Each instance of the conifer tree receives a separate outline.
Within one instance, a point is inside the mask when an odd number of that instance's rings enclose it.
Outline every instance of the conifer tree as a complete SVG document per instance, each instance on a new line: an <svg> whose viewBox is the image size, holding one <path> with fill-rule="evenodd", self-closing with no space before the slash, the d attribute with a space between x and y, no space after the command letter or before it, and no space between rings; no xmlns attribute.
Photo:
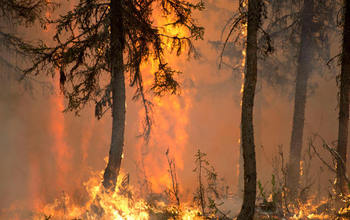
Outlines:
<svg viewBox="0 0 350 220"><path fill-rule="evenodd" d="M125 89L125 80L129 79L129 85L136 88L134 99L138 99L142 102L146 114L144 123L145 127L143 135L146 139L149 135L151 126L150 111L151 104L146 97L141 68L141 64L151 59L157 64L157 69L154 73L154 82L151 89L155 95L175 94L179 88L179 84L176 80L177 71L169 66L166 59L168 43L172 44L170 49L178 55L185 51L190 55L196 55L196 51L191 41L203 38L204 29L196 24L192 16L193 10L204 8L202 0L195 3L179 0L81 0L74 8L50 23L56 26L56 32L54 36L55 45L51 46L44 44L35 47L25 44L19 45L23 50L33 55L33 65L24 72L28 74L37 74L59 71L61 88L68 101L67 111L78 112L90 102L95 103L95 116L100 119L109 108L112 113L112 135L108 163L104 173L103 185L106 190L114 190L119 172L124 148L125 112L125 102L126 98ZM161 15L166 18L166 22L162 24L154 19L156 14ZM173 33L166 31L167 27L183 29L180 33Z"/></svg>

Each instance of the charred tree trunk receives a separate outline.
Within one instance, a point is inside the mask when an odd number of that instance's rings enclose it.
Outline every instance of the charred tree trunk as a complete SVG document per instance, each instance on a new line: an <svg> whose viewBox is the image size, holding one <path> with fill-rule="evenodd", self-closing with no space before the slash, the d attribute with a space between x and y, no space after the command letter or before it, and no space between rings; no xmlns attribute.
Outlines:
<svg viewBox="0 0 350 220"><path fill-rule="evenodd" d="M254 98L257 79L257 33L260 22L261 0L248 0L248 15L247 38L247 44L246 48L247 54L246 70L242 102L241 123L241 135L243 155L244 165L244 191L242 208L237 219L240 220L252 220L254 216L256 195L256 168L255 149L254 140L253 117L253 112Z"/></svg>
<svg viewBox="0 0 350 220"><path fill-rule="evenodd" d="M345 14L344 16L345 20L343 30L342 60L341 66L340 87L339 117L338 140L337 151L342 161L338 160L337 163L337 186L336 186L339 193L341 192L346 193L347 191L347 186L345 178L346 172L347 148L348 137L349 111L349 103L350 81L350 0L345 0Z"/></svg>
<svg viewBox="0 0 350 220"><path fill-rule="evenodd" d="M307 90L307 84L310 72L312 71L310 63L313 57L312 45L309 44L312 42L312 30L313 8L313 0L304 0L304 3L301 20L302 24L301 31L301 39L298 60L297 74L296 78L295 97L293 123L291 139L288 171L287 178L287 186L291 192L292 195L296 195L298 189L300 174L300 166L301 154L303 139L304 124L305 116L305 110Z"/></svg>
<svg viewBox="0 0 350 220"><path fill-rule="evenodd" d="M125 45L124 33L122 15L122 0L111 0L111 46L110 57L111 79L112 101L112 133L108 164L105 169L103 181L103 185L106 190L114 190L119 172L121 164L124 142L125 116L125 83L124 72L123 53Z"/></svg>

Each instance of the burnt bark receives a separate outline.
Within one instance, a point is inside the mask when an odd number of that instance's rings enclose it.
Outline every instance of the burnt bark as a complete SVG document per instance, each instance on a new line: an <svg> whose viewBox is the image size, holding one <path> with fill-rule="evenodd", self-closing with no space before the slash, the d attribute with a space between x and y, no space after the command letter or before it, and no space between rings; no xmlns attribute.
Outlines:
<svg viewBox="0 0 350 220"><path fill-rule="evenodd" d="M103 185L106 190L114 190L116 185L117 178L119 174L123 152L124 142L125 118L125 101L126 97L125 92L125 81L124 70L123 53L125 45L125 37L122 16L122 0L113 0L111 3L111 16L110 20L111 34L110 56L111 80L112 102L112 133L111 142L107 167L105 169L103 180Z"/></svg>
<svg viewBox="0 0 350 220"><path fill-rule="evenodd" d="M255 147L254 140L253 117L253 111L255 91L257 79L257 32L260 24L261 0L248 0L248 17L246 54L247 54L246 70L242 102L241 123L241 135L244 166L244 190L242 207L237 219L240 220L252 220L254 216L256 195L256 170Z"/></svg>
<svg viewBox="0 0 350 220"><path fill-rule="evenodd" d="M287 186L291 192L291 195L296 195L298 190L300 175L300 165L301 155L303 140L303 136L305 116L305 110L307 91L307 84L312 68L310 63L313 57L312 43L312 29L313 9L314 5L313 0L305 0L304 2L301 20L302 25L301 30L299 55L298 56L298 63L296 80L295 93L294 110L292 130L291 140L290 147L289 162L287 178Z"/></svg>
<svg viewBox="0 0 350 220"><path fill-rule="evenodd" d="M341 159L337 161L337 182L336 180L338 193L342 192L345 193L347 192L347 186L345 177L346 173L347 149L348 136L349 132L348 130L349 118L349 103L350 81L350 0L344 0L345 8L344 12L345 12L344 18L345 20L343 28L343 33L342 56L341 64L340 87L339 114L339 118L338 139L337 151Z"/></svg>

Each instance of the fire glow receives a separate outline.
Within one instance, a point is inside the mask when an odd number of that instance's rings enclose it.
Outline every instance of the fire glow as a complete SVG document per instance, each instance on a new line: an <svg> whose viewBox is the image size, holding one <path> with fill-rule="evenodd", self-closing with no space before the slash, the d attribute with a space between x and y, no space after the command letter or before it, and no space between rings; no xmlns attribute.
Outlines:
<svg viewBox="0 0 350 220"><path fill-rule="evenodd" d="M205 176L189 165L190 152L195 147L202 148L202 146L193 146L192 135L190 128L197 126L190 117L194 114L199 100L207 94L202 92L199 80L189 77L193 85L187 86L181 74L175 76L182 86L178 94L161 97L153 95L151 90L154 80L154 74L160 63L151 55L141 63L142 80L147 100L152 103L150 113L152 125L149 139L131 137L130 133L139 134L143 132L145 113L141 103L136 102L137 107L132 109L129 118L131 122L132 132L127 130L121 170L115 190L107 193L101 184L103 177L103 164L102 159L107 153L108 143L101 143L101 139L109 140L109 127L104 125L105 129L96 129L99 123L91 119L92 115L82 123L81 128L71 127L71 118L63 113L66 104L59 83L57 69L53 85L53 92L47 99L49 107L48 114L47 131L49 142L47 149L51 167L47 169L50 174L44 173L39 159L45 155L34 151L29 153L28 181L26 188L31 210L27 217L34 220L93 219L117 220L180 219L184 220L234 218L236 213L230 213L239 202L233 200L235 195L229 191L232 184L228 182L221 186L227 192L225 197L216 196L205 208L195 202L196 190L202 187L201 177L187 184L188 179L180 178L174 182L173 176L177 171L181 175ZM273 172L272 193L267 193L270 185L266 186L266 176L271 174L266 171L257 190L259 195L256 201L256 219L288 219L332 219L349 215L350 205L341 208L333 204L335 195L349 203L350 196L338 195L333 191L329 193L333 198L309 195L305 200L287 201L288 188L278 181L285 177L283 155L282 151L282 163L277 165L277 173L283 175L276 181ZM237 85L229 87L234 93L234 101L230 97L224 101L236 102L234 108L242 107L242 98L244 90L246 69L246 52L247 24L243 22L236 33L244 43L242 47L233 53L236 57L228 59L235 62L238 76ZM232 127L226 126L222 130L212 129L216 139L214 145L208 142L212 150L208 154L210 163L212 157L223 161L237 181L239 195L242 185L242 163L238 148L234 147L232 157L237 161L229 166L229 159L223 157L218 139L222 138L233 130L239 130L236 122ZM173 43L165 36L161 44L166 45L166 63L180 71L186 61L175 54L184 50L178 51L172 51ZM181 38L190 34L176 25L167 25L159 29L160 34ZM309 174L308 160L301 160L299 173L304 182L300 181L300 185L304 184ZM155 13L154 21L157 26L175 23L171 18ZM24 219L21 215L16 213L21 205L13 203L8 210L0 210L0 219L3 212L15 213L13 219ZM228 213L217 208L214 214L208 214L203 210L226 203L230 205ZM170 189L178 184L181 202L176 202ZM211 93L220 86L220 80L214 79L211 88L206 92ZM236 134L230 141L234 146L241 145L241 141ZM204 122L198 125L211 129L206 117L208 112L204 111ZM228 107L209 100L212 109ZM222 114L211 123L228 119L227 115ZM276 121L269 118L265 130L269 132L268 126ZM127 170L133 165L137 165L137 172ZM98 55L103 55L103 49L97 48ZM131 179L131 175L139 175L140 179ZM131 92L127 90L127 98L131 100ZM208 0L212 7L216 0ZM109 114L102 119L110 120ZM239 119L238 109L234 114ZM242 1L245 8L248 1ZM142 184L148 184L145 191ZM265 211L266 205L271 210ZM97 135L102 137L96 141ZM230 96L223 92L224 96Z"/></svg>
<svg viewBox="0 0 350 220"><path fill-rule="evenodd" d="M74 218L91 219L126 219L145 220L150 218L150 214L156 215L168 209L170 210L166 212L179 212L175 210L181 210L181 213L174 213L185 220L197 219L200 212L198 209L184 203L179 207L172 210L168 203L157 201L155 207L150 206L143 198L134 198L135 191L131 186L126 189L122 177L127 175L123 174L118 179L118 185L113 194L103 192L101 184L102 172L98 174L94 173L92 177L83 185L89 196L88 202L83 206L75 204L67 193L63 193L61 198L57 199L52 203L36 209L37 216L33 219L51 218L50 219ZM161 97L155 96L151 98L152 106L152 114L157 116L154 120L149 142L145 144L141 138L136 148L139 152L140 158L138 160L143 162L145 167L145 173L153 173L149 177L152 192L161 193L172 184L170 179L166 160L164 154L169 147L171 147L173 157L176 162L176 169L180 170L184 169L183 153L188 144L188 136L186 131L188 123L188 116L191 106L191 98L187 95L188 91L184 88L181 92L184 97L175 96ZM52 99L52 105L56 107L52 111L52 131L54 135L54 143L53 150L56 156L58 169L57 186L62 189L66 188L64 184L68 177L70 155L69 148L64 141L64 117L61 113L64 109L63 95L59 95L59 91L57 86L55 86L55 95ZM152 86L153 74L159 64L154 59L150 58L149 64L143 65L142 70L145 74L144 81L144 86L148 88ZM159 31L169 35L181 37L186 34L176 26L169 25ZM87 144L88 140L91 135L91 128L88 128L81 144L83 155L83 164L87 157ZM164 38L164 42L167 46L167 58L171 52L171 42ZM139 112L140 132L142 129L142 121L144 117L144 112L142 108ZM169 17L166 20L160 15L156 22L170 23ZM176 64L176 55L170 55L168 62ZM155 156L163 159L154 160ZM171 121L176 123L171 125Z"/></svg>

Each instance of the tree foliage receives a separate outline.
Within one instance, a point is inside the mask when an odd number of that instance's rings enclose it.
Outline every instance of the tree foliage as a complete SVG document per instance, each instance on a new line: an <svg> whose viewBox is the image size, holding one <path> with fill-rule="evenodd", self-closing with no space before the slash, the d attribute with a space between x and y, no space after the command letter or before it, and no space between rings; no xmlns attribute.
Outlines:
<svg viewBox="0 0 350 220"><path fill-rule="evenodd" d="M281 1L275 0L270 2L271 15L266 26L266 30L269 34L273 42L275 47L278 51L275 55L271 56L262 63L263 72L267 72L263 76L266 81L270 84L281 88L281 91L286 91L286 87L293 84L294 80L294 74L296 70L298 59L299 46L301 41L301 34L303 1L299 0L295 0ZM312 26L310 29L312 33L312 41L307 44L315 50L315 55L310 62L319 64L319 66L326 67L326 63L331 59L331 52L330 47L332 42L331 40L331 36L336 31L337 23L337 1L325 1L315 1L313 9ZM313 69L317 69L317 74L324 75L328 71L321 71L316 68ZM316 85L309 84L310 89L314 88ZM272 67L274 71L270 71Z"/></svg>
<svg viewBox="0 0 350 220"><path fill-rule="evenodd" d="M74 9L54 20L49 21L50 25L55 25L54 46L42 44L34 48L24 48L29 52L34 54L33 59L34 65L26 70L25 74L39 74L43 72L52 72L59 69L61 88L68 100L67 111L79 112L88 102L95 102L95 115L99 118L112 106L110 81L111 63L110 50L111 46L110 27L110 1L102 0L80 0ZM174 76L179 72L170 67L165 58L167 53L168 43L172 44L170 50L178 55L186 49L189 55L197 54L191 40L202 39L204 28L197 26L191 15L193 10L197 9L201 10L204 6L202 1L192 4L187 1L173 0L123 0L122 5L122 12L125 34L124 71L129 74L129 85L136 88L134 99L140 98L145 107L146 115L150 112L150 102L146 99L141 68L141 64L153 60L157 64L157 68L154 72L154 82L151 88L155 95L163 95L169 93L174 94L179 90L179 85ZM159 25L154 18L158 14L169 19L164 23ZM185 29L179 34L165 31L167 27Z"/></svg>
<svg viewBox="0 0 350 220"><path fill-rule="evenodd" d="M42 15L43 12L51 6L52 6L56 5L54 4L44 0L0 0L0 17L10 19L19 23L23 23L23 22L27 24L32 23L37 20L42 21L40 22L45 22L45 20L43 16Z"/></svg>
<svg viewBox="0 0 350 220"><path fill-rule="evenodd" d="M42 12L52 9L58 4L50 3L44 0L0 0L0 17L3 21L7 21L11 23L11 25L21 24L30 25L34 23L35 21L39 21L43 26L46 22L46 19ZM2 21L0 24L0 41L4 42L6 46L13 49L18 48L25 48L29 46L23 42L21 38L17 37L12 33L8 31L5 24Z"/></svg>
<svg viewBox="0 0 350 220"><path fill-rule="evenodd" d="M23 48L32 48L30 44L25 43L22 36L18 34L18 26L25 27L33 26L37 21L44 27L46 21L44 13L47 10L52 10L58 5L44 0L0 0L0 65L1 73L6 75L10 78L21 79L25 89L32 90L31 82L35 81L45 88L50 88L45 82L27 78L23 81L21 66L30 54L24 52ZM20 59L20 63L16 61Z"/></svg>

